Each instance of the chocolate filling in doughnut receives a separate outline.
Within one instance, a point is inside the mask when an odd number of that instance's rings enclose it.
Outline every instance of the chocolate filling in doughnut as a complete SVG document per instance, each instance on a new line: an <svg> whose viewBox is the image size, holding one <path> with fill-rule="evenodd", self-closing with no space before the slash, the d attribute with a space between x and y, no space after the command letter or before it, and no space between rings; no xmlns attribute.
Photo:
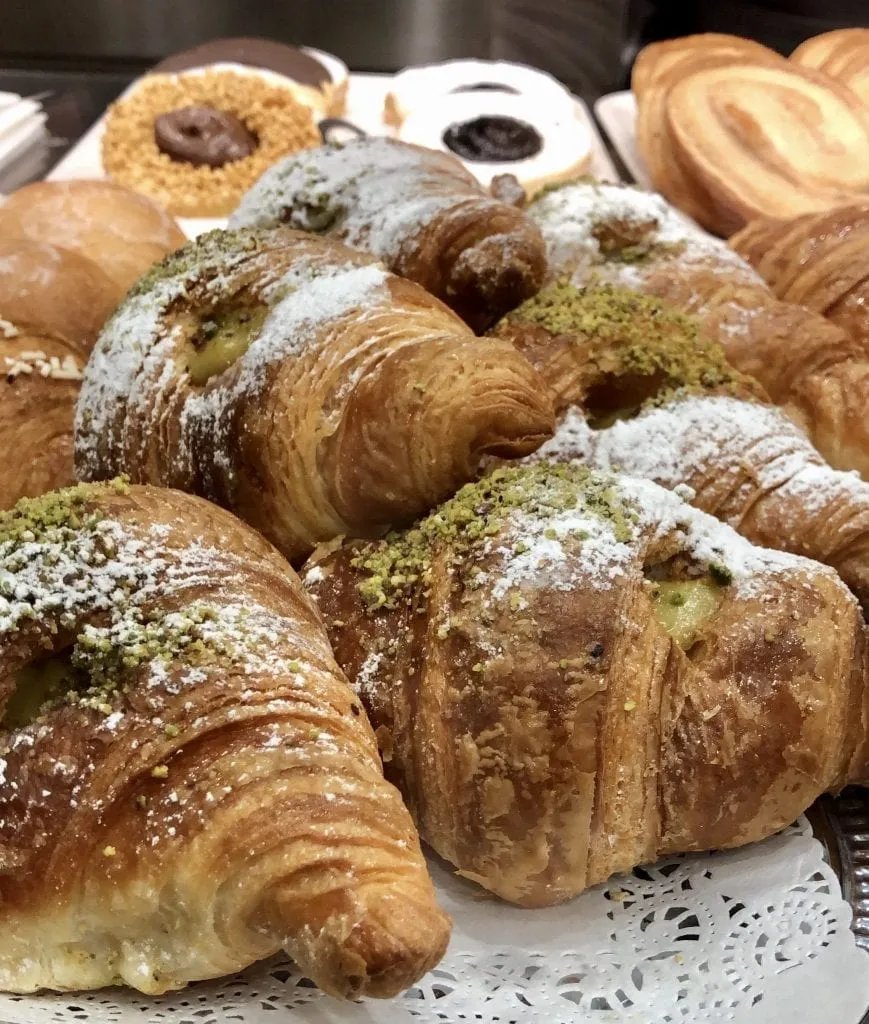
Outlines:
<svg viewBox="0 0 869 1024"><path fill-rule="evenodd" d="M161 151L175 161L189 163L195 166L205 165L216 168L248 156L257 149L258 139L239 119L230 114L208 107L188 106L159 116L155 121L154 130L156 144Z"/></svg>
<svg viewBox="0 0 869 1024"><path fill-rule="evenodd" d="M510 117L497 115L483 115L472 120L451 124L442 135L444 145L464 160L484 162L507 162L524 160L541 152L543 140L535 128L529 124Z"/></svg>
<svg viewBox="0 0 869 1024"><path fill-rule="evenodd" d="M502 83L486 82L481 82L472 84L460 85L451 90L451 94L486 91L493 92L499 92L512 95L519 95L519 91L511 86Z"/></svg>

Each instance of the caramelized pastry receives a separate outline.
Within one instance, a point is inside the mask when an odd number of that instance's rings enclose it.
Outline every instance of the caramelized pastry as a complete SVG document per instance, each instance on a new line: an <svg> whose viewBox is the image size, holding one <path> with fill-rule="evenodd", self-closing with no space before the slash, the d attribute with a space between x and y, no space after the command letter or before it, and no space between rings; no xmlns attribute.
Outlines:
<svg viewBox="0 0 869 1024"><path fill-rule="evenodd" d="M0 989L13 992L92 989L121 983L152 995L237 971L284 948L319 986L337 997L390 996L411 984L441 958L450 924L436 905L415 830L396 790L384 781L371 727L333 657L319 617L291 569L260 536L221 510L187 494L115 484L81 486L20 504L0 518L0 703L0 923Z"/></svg>

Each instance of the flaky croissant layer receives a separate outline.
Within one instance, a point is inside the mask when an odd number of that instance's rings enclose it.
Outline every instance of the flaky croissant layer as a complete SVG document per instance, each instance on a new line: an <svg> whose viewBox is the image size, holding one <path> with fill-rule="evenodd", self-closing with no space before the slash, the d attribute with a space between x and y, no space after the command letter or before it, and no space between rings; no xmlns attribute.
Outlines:
<svg viewBox="0 0 869 1024"><path fill-rule="evenodd" d="M140 282L104 330L86 370L76 423L76 465L80 478L96 481L123 472L138 482L159 484L197 493L231 509L266 535L290 559L308 553L316 543L343 534L369 536L416 516L474 476L482 455L518 456L532 451L553 431L553 412L542 381L524 358L504 342L478 338L448 309L418 286L391 274L371 258L330 241L286 229L210 233L167 260Z"/></svg>
<svg viewBox="0 0 869 1024"><path fill-rule="evenodd" d="M610 876L667 853L737 846L762 838L790 823L824 790L865 776L869 717L864 629L857 604L832 570L801 558L754 547L728 528L650 482L542 463L537 466L498 470L410 528L378 542L352 542L314 556L302 576L324 614L336 655L369 711L390 774L400 783L424 838L464 874L511 901L530 907L557 903Z"/></svg>
<svg viewBox="0 0 869 1024"><path fill-rule="evenodd" d="M540 231L523 211L488 194L457 158L448 154L378 136L306 150L274 165L245 196L230 222L232 227L271 227L282 225L327 235L381 258L391 270L419 284L446 303L477 329L483 329L535 292L545 277L546 259Z"/></svg>
<svg viewBox="0 0 869 1024"><path fill-rule="evenodd" d="M284 947L319 986L337 996L390 996L413 982L440 958L449 935L449 921L437 907L413 825L396 790L384 781L369 722L333 659L321 621L289 567L263 539L223 511L179 492L118 485L84 486L20 505L0 518L0 865L0 988L16 992L83 989L122 983L152 994L236 971Z"/></svg>

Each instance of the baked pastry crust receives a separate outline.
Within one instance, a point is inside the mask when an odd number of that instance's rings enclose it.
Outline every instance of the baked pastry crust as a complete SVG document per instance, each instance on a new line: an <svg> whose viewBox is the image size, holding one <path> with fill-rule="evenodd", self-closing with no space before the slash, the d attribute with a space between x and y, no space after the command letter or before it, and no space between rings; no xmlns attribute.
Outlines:
<svg viewBox="0 0 869 1024"><path fill-rule="evenodd" d="M664 853L738 846L764 837L793 820L822 791L865 773L865 652L860 609L832 570L812 562L752 547L734 532L650 482L543 465L495 472L438 509L409 532L316 555L302 575L328 622L335 654L368 708L390 773L401 785L424 838L462 873L511 901L527 906L548 905ZM672 611L677 593L693 611L680 625Z"/></svg>
<svg viewBox="0 0 869 1024"><path fill-rule="evenodd" d="M475 329L485 328L538 290L545 273L545 255L539 232L522 211L489 195L456 157L385 138L362 138L342 144L322 146L282 161L270 169L245 196L229 223L233 227L271 227L283 225L327 235L377 256L394 272L415 281L455 310Z"/></svg>
<svg viewBox="0 0 869 1024"><path fill-rule="evenodd" d="M183 245L187 239L177 223L166 211L144 195L112 182L96 180L38 181L7 195L0 205L0 234L7 238L20 237L57 246L91 259L117 286L116 303L120 301L135 281L158 260Z"/></svg>
<svg viewBox="0 0 869 1024"><path fill-rule="evenodd" d="M787 221L765 218L750 222L743 230L731 238L729 244L755 268L781 300L801 304L819 313L839 326L858 342L869 356L869 202L859 201L818 214L809 214Z"/></svg>
<svg viewBox="0 0 869 1024"><path fill-rule="evenodd" d="M437 908L414 828L396 790L383 780L372 730L332 656L320 619L289 567L261 537L225 512L196 498L162 489L117 484L79 487L23 503L0 517L0 565L4 582L0 606L0 696L3 702L0 770L0 989L17 992L98 988L119 982L152 994L236 971L284 947L324 990L338 996L391 996L417 979L440 958L449 935L448 918Z"/></svg>
<svg viewBox="0 0 869 1024"><path fill-rule="evenodd" d="M151 482L197 493L227 507L260 530L289 558L307 555L317 542L341 535L376 535L392 524L412 519L473 477L484 454L517 457L535 449L554 429L553 411L544 384L527 362L506 342L478 339L455 315L416 284L388 273L372 258L328 240L286 229L210 233L158 266L133 292L105 329L88 366L77 415L76 462L79 476L94 481L127 472L135 482Z"/></svg>
<svg viewBox="0 0 869 1024"><path fill-rule="evenodd" d="M0 238L0 446L7 455L0 481L0 509L11 507L22 496L33 496L73 482L73 417L84 366L102 324L114 307L118 289L99 267L83 257L36 241Z"/></svg>
<svg viewBox="0 0 869 1024"><path fill-rule="evenodd" d="M820 73L783 64L735 64L696 71L675 84L667 97L668 128L680 163L713 199L714 209L708 211L702 224L719 234L728 236L756 215L792 216L837 205L869 187L869 112L856 95L840 83Z"/></svg>
<svg viewBox="0 0 869 1024"><path fill-rule="evenodd" d="M858 95L864 103L869 103L869 29L862 28L837 29L806 40L795 49L789 59L802 67L814 68L840 81Z"/></svg>
<svg viewBox="0 0 869 1024"><path fill-rule="evenodd" d="M659 297L678 310L696 317L704 333L721 344L731 365L760 382L770 398L801 426L827 461L837 469L855 469L869 478L869 428L865 415L869 394L869 363L864 346L818 314L797 305L779 301L753 269L728 246L695 227L658 196L627 187L576 183L549 193L529 206L529 215L539 224L546 239L551 279L567 278L579 286L599 281L618 284Z"/></svg>
<svg viewBox="0 0 869 1024"><path fill-rule="evenodd" d="M727 366L721 346L704 336L697 323L655 299L612 286L578 289L562 283L545 289L499 324L495 333L511 340L542 373L555 395L557 409L563 414L553 439L525 460L577 461L603 471L619 470L675 490L693 505L730 525L753 543L802 555L833 566L869 612L869 485L856 475L831 469L805 436L780 410L771 406L757 383Z"/></svg>

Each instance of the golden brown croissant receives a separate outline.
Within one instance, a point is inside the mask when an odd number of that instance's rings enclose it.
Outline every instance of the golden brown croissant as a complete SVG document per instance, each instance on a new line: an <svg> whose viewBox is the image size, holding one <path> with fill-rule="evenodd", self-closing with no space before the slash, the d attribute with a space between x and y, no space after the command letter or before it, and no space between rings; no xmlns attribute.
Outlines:
<svg viewBox="0 0 869 1024"><path fill-rule="evenodd" d="M753 542L815 559L835 568L869 612L869 483L827 465L802 432L781 411L766 403L757 383L727 366L720 346L704 337L695 322L654 298L614 286L579 289L565 283L547 287L497 326L496 334L511 340L543 374L555 394L558 409L566 412L553 438L528 460L579 461L594 468L621 471L679 491L693 505L727 523Z"/></svg>
<svg viewBox="0 0 869 1024"><path fill-rule="evenodd" d="M864 200L818 214L809 214L790 220L763 218L753 221L731 238L729 244L754 267L781 300L801 304L821 314L839 326L861 344L865 352L869 355L869 202Z"/></svg>
<svg viewBox="0 0 869 1024"><path fill-rule="evenodd" d="M276 164L249 191L230 220L231 227L270 227L282 224L330 236L376 255L393 271L422 285L478 329L487 326L538 290L547 269L541 235L522 210L491 197L457 159L450 155L384 138L365 138L346 143L307 150Z"/></svg>
<svg viewBox="0 0 869 1024"><path fill-rule="evenodd" d="M869 28L848 28L835 30L811 37L798 46L790 56L790 60L802 67L814 68L840 81L856 93L864 103L869 104Z"/></svg>
<svg viewBox="0 0 869 1024"><path fill-rule="evenodd" d="M482 455L518 456L534 450L553 430L553 413L542 380L507 342L478 339L455 315L416 284L388 273L370 257L328 240L285 229L211 233L166 260L140 282L104 330L87 368L77 415L76 462L81 479L95 480L127 472L135 482L159 484L197 493L227 507L263 532L289 558L308 553L317 542L342 534L375 535L395 522L410 520L474 477Z"/></svg>
<svg viewBox="0 0 869 1024"><path fill-rule="evenodd" d="M151 994L233 972L284 947L323 989L338 996L388 996L409 985L440 958L449 934L448 918L438 909L414 828L396 790L384 781L371 728L332 656L320 619L290 568L264 540L224 511L188 495L118 483L82 486L24 502L0 517L0 751L0 990L91 989L119 982Z"/></svg>
<svg viewBox="0 0 869 1024"><path fill-rule="evenodd" d="M501 470L465 489L411 529L375 542L353 542L313 558L303 577L322 610L338 661L361 693L377 733L388 772L398 779L424 838L463 873L511 901L530 906L554 904L611 875L670 852L738 846L768 835L791 821L824 790L866 775L868 709L864 632L858 605L830 568L797 557L755 548L736 533L650 482L543 464Z"/></svg>
<svg viewBox="0 0 869 1024"><path fill-rule="evenodd" d="M696 317L704 333L721 343L731 365L759 381L773 401L803 428L827 462L839 469L856 469L869 478L869 421L864 414L869 398L869 359L861 345L823 317L803 307L777 300L763 280L728 246L691 225L659 196L628 187L577 183L552 191L531 204L528 211L540 226L546 239L552 280L568 277L577 285L598 281L620 284L659 297L680 310Z"/></svg>
<svg viewBox="0 0 869 1024"><path fill-rule="evenodd" d="M95 264L77 254L25 239L0 239L0 447L6 455L0 480L0 509L12 506L20 497L36 495L73 482L73 419L83 368L101 326L115 305L116 291L111 281Z"/></svg>

